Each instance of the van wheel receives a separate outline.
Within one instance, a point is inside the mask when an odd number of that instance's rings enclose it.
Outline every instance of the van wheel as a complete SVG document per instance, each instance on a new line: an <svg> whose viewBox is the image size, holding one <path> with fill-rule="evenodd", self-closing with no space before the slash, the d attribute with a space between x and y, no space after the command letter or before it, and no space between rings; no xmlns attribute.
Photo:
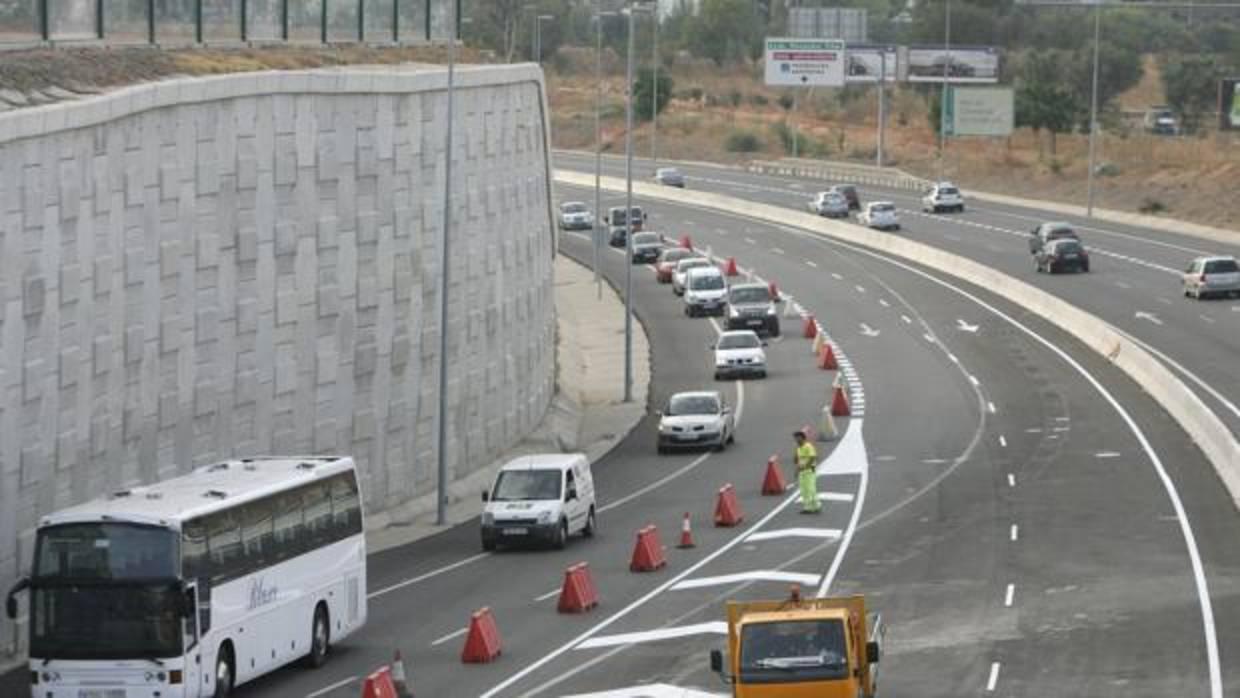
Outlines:
<svg viewBox="0 0 1240 698"><path fill-rule="evenodd" d="M231 646L226 644L220 647L217 654L215 673L215 684L212 698L228 698L231 694L234 681L233 660Z"/></svg>
<svg viewBox="0 0 1240 698"><path fill-rule="evenodd" d="M326 663L330 645L330 627L328 614L326 608L320 603L316 608L312 623L312 630L309 653L306 658L306 666L313 669L320 668Z"/></svg>
<svg viewBox="0 0 1240 698"><path fill-rule="evenodd" d="M566 520L561 520L556 536L553 541L553 547L558 550L562 550L566 547L568 534L568 526Z"/></svg>
<svg viewBox="0 0 1240 698"><path fill-rule="evenodd" d="M481 542L481 546L483 551L492 552L496 550L496 544L494 540L490 540L484 537Z"/></svg>
<svg viewBox="0 0 1240 698"><path fill-rule="evenodd" d="M589 510L585 526L582 531L582 536L589 538L593 537L595 534L597 525L594 507L592 506Z"/></svg>

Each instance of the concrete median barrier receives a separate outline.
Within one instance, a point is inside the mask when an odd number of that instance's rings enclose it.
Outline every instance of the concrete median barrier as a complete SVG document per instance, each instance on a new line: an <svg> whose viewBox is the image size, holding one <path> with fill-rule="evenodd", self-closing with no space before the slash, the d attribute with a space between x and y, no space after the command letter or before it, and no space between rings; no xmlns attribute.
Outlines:
<svg viewBox="0 0 1240 698"><path fill-rule="evenodd" d="M1131 377L1165 409L1198 445L1217 472L1240 510L1240 444L1219 417L1187 386L1173 372L1112 325L1043 290L970 259L922 243L772 205L751 202L720 194L678 190L672 192L654 185L634 181L632 190L637 197L690 206L702 207L804 230L844 243L861 246L932 269L986 289L1035 314L1078 339ZM594 186L593 174L557 171L554 180L563 185ZM600 186L613 191L624 190L625 180L604 176Z"/></svg>

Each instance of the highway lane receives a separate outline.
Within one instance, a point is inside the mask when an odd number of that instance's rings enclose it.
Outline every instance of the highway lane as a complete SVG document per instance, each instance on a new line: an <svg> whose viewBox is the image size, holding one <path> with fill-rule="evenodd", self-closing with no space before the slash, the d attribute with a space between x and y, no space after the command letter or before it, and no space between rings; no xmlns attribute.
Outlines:
<svg viewBox="0 0 1240 698"><path fill-rule="evenodd" d="M1134 432L1063 357L976 303L900 267L762 224L650 202L656 227L683 226L697 243L759 268L824 318L867 382L866 441L873 475L858 535L843 562L836 590L870 593L892 627L882 689L889 695L953 695L983 692L997 666L997 689L1007 695L1211 695L1202 621L1188 555L1166 491ZM557 695L598 691L651 681L718 691L721 686L705 671L705 652L722 641L711 634L623 645L624 633L667 634L667 625L693 627L720 619L725 598L768 597L782 585L752 580L731 586L665 592L588 640L602 646L565 651L503 691L502 695ZM1019 310L987 298L995 307L1060 346L1091 375L1098 375L1160 454L1198 531L1225 658L1235 659L1237 556L1229 547L1238 518L1208 465L1160 410L1126 379L1072 340ZM744 548L745 560L716 561L695 575L708 578L752 568L822 571L836 545L767 541ZM964 433L935 438L933 420L962 424L971 409L985 420L984 436L971 451ZM773 526L798 525L797 516L780 514ZM1232 691L1237 678L1223 677Z"/></svg>
<svg viewBox="0 0 1240 698"><path fill-rule="evenodd" d="M1240 355L1240 300L1197 301L1182 297L1179 274L1192 257L1204 254L1240 254L1240 236L1230 245L1160 231L1117 225L1025 208L970 200L963 214L924 214L915 192L861 186L862 200L891 199L901 210L904 229L898 233L978 261L1039 286L1102 318L1144 345L1183 378L1236 433L1240 436L1240 373L1234 369L1234 357ZM690 187L803 210L813 192L829 184L823 181L750 174L739 170L703 165L684 165ZM1034 225L1045 220L1065 220L1076 226L1093 252L1091 273L1083 276L1035 274L1025 238ZM593 157L557 152L556 165L578 171L593 172ZM605 158L604 174L624 176L623 161ZM650 166L639 159L634 170L643 177Z"/></svg>

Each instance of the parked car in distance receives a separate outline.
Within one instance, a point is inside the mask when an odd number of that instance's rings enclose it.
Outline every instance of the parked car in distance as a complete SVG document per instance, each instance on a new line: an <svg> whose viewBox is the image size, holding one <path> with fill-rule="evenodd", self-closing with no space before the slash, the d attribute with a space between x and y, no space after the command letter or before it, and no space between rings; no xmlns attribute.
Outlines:
<svg viewBox="0 0 1240 698"><path fill-rule="evenodd" d="M643 231L634 234L632 244L632 263L650 263L656 261L663 248L663 238L659 233Z"/></svg>
<svg viewBox="0 0 1240 698"><path fill-rule="evenodd" d="M716 343L709 346L714 350L714 378L718 380L733 376L766 378L767 372L766 356L763 347L767 345L753 330L734 330L721 333Z"/></svg>
<svg viewBox="0 0 1240 698"><path fill-rule="evenodd" d="M721 271L712 264L688 270L683 293L685 315L695 317L706 315L722 315L724 310L727 287L726 281Z"/></svg>
<svg viewBox="0 0 1240 698"><path fill-rule="evenodd" d="M1079 240L1072 238L1061 238L1050 241L1035 254L1035 270L1039 272L1056 273L1070 270L1089 272L1090 268L1089 254Z"/></svg>
<svg viewBox="0 0 1240 698"><path fill-rule="evenodd" d="M661 455L675 448L710 447L723 451L734 440L735 416L719 391L695 391L677 393L671 396L664 408L658 414L659 420L657 428L657 450Z"/></svg>
<svg viewBox="0 0 1240 698"><path fill-rule="evenodd" d="M1214 295L1225 297L1231 295L1240 296L1240 266L1235 257L1225 256L1206 256L1194 259L1187 268L1183 276L1183 291L1185 296L1201 299Z"/></svg>
<svg viewBox="0 0 1240 698"><path fill-rule="evenodd" d="M680 247L670 247L662 250L656 263L656 281L661 284L672 283L676 265L683 259L702 256L690 248Z"/></svg>
<svg viewBox="0 0 1240 698"><path fill-rule="evenodd" d="M1032 229L1029 244L1030 253L1036 255L1049 241L1067 238L1079 240L1079 236L1069 224L1062 222L1045 222Z"/></svg>
<svg viewBox="0 0 1240 698"><path fill-rule="evenodd" d="M809 202L808 207L811 212L824 217L834 218L847 217L850 211L849 203L844 195L836 191L824 191L816 194L813 200Z"/></svg>
<svg viewBox="0 0 1240 698"><path fill-rule="evenodd" d="M725 326L727 330L735 330L746 329L776 337L780 335L780 322L776 306L768 285L759 283L740 283L732 285L728 291Z"/></svg>
<svg viewBox="0 0 1240 698"><path fill-rule="evenodd" d="M656 182L663 185L681 188L685 188L685 176L678 169L671 167L658 168L654 174L654 178Z"/></svg>
<svg viewBox="0 0 1240 698"><path fill-rule="evenodd" d="M858 217L858 222L867 227L882 230L900 230L899 218L894 204L890 202L879 201L868 203Z"/></svg>
<svg viewBox="0 0 1240 698"><path fill-rule="evenodd" d="M560 220L559 225L562 230L590 230L594 224L594 217L588 206L582 202L569 201L561 203L559 207Z"/></svg>
<svg viewBox="0 0 1240 698"><path fill-rule="evenodd" d="M837 184L830 187L827 191L838 193L846 198L850 210L861 210L861 202L858 191L854 185L850 184Z"/></svg>
<svg viewBox="0 0 1240 698"><path fill-rule="evenodd" d="M619 207L611 207L605 217L605 221L609 227L609 244L613 247L626 247L626 222L625 207ZM644 229L647 216L640 206L633 206L632 211L632 231L636 233Z"/></svg>
<svg viewBox="0 0 1240 698"><path fill-rule="evenodd" d="M565 546L570 535L580 533L585 537L592 537L597 529L595 517L595 492L589 461L583 453L556 454L524 455L506 463L497 474L492 487L481 494L484 505L481 521L481 540L483 549L489 551L500 545L519 542L543 542L560 549Z"/></svg>
<svg viewBox="0 0 1240 698"><path fill-rule="evenodd" d="M677 263L672 275L672 290L675 295L682 295L685 291L685 286L688 273L690 269L705 267L714 267L713 263L704 257L696 256L684 258Z"/></svg>
<svg viewBox="0 0 1240 698"><path fill-rule="evenodd" d="M965 207L962 193L955 185L949 182L941 182L933 185L928 189L922 199L923 211L934 213L945 211L963 212Z"/></svg>

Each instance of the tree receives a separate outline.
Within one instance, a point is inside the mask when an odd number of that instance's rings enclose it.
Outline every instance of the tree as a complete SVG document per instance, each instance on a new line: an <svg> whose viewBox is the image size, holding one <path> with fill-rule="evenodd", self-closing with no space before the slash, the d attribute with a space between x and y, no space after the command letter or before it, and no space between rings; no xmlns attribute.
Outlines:
<svg viewBox="0 0 1240 698"><path fill-rule="evenodd" d="M697 56L708 58L720 65L743 58L761 38L765 25L758 22L753 4L747 0L702 0L697 20L690 25L687 38L690 50Z"/></svg>
<svg viewBox="0 0 1240 698"><path fill-rule="evenodd" d="M1217 105L1218 83L1224 72L1216 56L1206 54L1173 55L1164 61L1161 67L1161 75L1168 105L1181 116L1185 132L1192 133L1199 128L1202 116L1214 110Z"/></svg>
<svg viewBox="0 0 1240 698"><path fill-rule="evenodd" d="M1015 95L1015 118L1017 126L1029 127L1039 134L1043 129L1050 133L1051 153L1055 155L1057 143L1056 134L1069 132L1087 111L1079 95L1064 86L1061 79L1067 61L1073 60L1071 53L1052 51L1030 51L1020 58ZM1039 156L1042 156L1041 138L1039 140Z"/></svg>
<svg viewBox="0 0 1240 698"><path fill-rule="evenodd" d="M1144 70L1140 54L1133 50L1104 40L1101 44L1099 54L1098 95L1098 109L1101 113L1119 95L1137 84L1142 78ZM1091 104L1093 79L1093 42L1077 49L1065 65L1060 80L1065 81L1077 99L1084 105ZM1080 123L1082 130L1088 130L1088 111L1084 111Z"/></svg>
<svg viewBox="0 0 1240 698"><path fill-rule="evenodd" d="M655 87L654 71L650 68L643 67L638 71L633 88L633 104L634 118L640 121L648 121L653 119L653 114ZM658 78L657 93L658 97L657 102L658 111L662 113L671 97L673 90L673 80L666 70L659 71Z"/></svg>

